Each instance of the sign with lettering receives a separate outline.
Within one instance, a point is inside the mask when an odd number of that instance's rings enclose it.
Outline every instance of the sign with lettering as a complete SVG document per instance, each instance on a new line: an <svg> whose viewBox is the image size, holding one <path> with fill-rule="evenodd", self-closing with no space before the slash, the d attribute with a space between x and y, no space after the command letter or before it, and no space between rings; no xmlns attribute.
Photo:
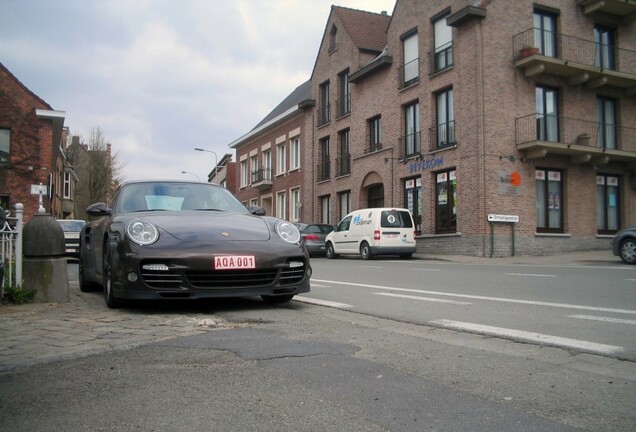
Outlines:
<svg viewBox="0 0 636 432"><path fill-rule="evenodd" d="M519 216L517 215L505 215L493 214L489 214L488 217L488 221L491 222L499 222L514 223L518 223L519 221Z"/></svg>

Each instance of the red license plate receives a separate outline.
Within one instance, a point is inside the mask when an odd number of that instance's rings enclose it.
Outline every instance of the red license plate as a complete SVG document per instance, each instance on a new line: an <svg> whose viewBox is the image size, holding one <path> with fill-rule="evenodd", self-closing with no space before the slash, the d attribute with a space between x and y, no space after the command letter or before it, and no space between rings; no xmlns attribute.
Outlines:
<svg viewBox="0 0 636 432"><path fill-rule="evenodd" d="M255 257L252 255L245 255L239 256L229 255L227 256L218 256L214 257L214 268L217 270L225 270L248 269L255 269Z"/></svg>

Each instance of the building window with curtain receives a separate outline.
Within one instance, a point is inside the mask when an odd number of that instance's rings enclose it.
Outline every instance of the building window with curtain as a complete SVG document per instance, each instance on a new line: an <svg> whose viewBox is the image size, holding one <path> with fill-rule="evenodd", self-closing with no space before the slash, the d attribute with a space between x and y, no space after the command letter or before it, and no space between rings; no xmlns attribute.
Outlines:
<svg viewBox="0 0 636 432"><path fill-rule="evenodd" d="M451 12L445 12L443 16L434 18L433 24L434 38L434 60L433 62L434 68L433 72L438 72L452 67L453 63L453 53L452 28L446 24L446 19Z"/></svg>
<svg viewBox="0 0 636 432"><path fill-rule="evenodd" d="M300 141L300 137L296 137L291 139L290 148L290 169L293 170L299 169L301 164L300 161L301 156Z"/></svg>
<svg viewBox="0 0 636 432"><path fill-rule="evenodd" d="M378 116L368 120L368 126L369 140L368 147L365 151L365 153L370 152L374 152L382 148L381 123L381 118L382 117Z"/></svg>
<svg viewBox="0 0 636 432"><path fill-rule="evenodd" d="M535 91L536 105L537 140L541 141L558 142L560 138L559 123L558 91L553 88L537 86Z"/></svg>
<svg viewBox="0 0 636 432"><path fill-rule="evenodd" d="M594 29L595 53L595 58L594 65L604 69L615 70L615 56L614 52L615 48L615 30L609 27L598 24L595 24Z"/></svg>
<svg viewBox="0 0 636 432"><path fill-rule="evenodd" d="M419 57L418 36L417 29L415 29L402 37L403 58L403 62L402 66L398 68L399 74L399 88L403 88L420 81L419 80L420 73L419 68Z"/></svg>
<svg viewBox="0 0 636 432"><path fill-rule="evenodd" d="M404 128L403 147L401 150L403 153L403 158L406 158L419 155L421 150L420 127L420 109L419 102L415 102L404 107Z"/></svg>
<svg viewBox="0 0 636 432"><path fill-rule="evenodd" d="M534 35L534 43L536 48L539 48L541 55L548 57L558 57L557 48L557 15L543 10L535 10L533 15Z"/></svg>
<svg viewBox="0 0 636 432"><path fill-rule="evenodd" d="M596 181L597 187L597 224L598 234L614 234L620 229L620 207L619 194L620 188L619 177L614 175L609 175L599 174Z"/></svg>
<svg viewBox="0 0 636 432"><path fill-rule="evenodd" d="M240 187L245 187L249 185L249 181L250 177L249 174L248 164L247 160L244 160L240 162Z"/></svg>
<svg viewBox="0 0 636 432"><path fill-rule="evenodd" d="M301 203L300 188L296 188L291 190L290 194L291 194L290 210L291 220L293 222L299 222L301 218L300 216L301 212Z"/></svg>
<svg viewBox="0 0 636 432"><path fill-rule="evenodd" d="M346 70L338 75L339 87L339 99L337 103L337 110L338 108L337 116L340 117L349 114L351 111L351 98L349 78L349 70Z"/></svg>
<svg viewBox="0 0 636 432"><path fill-rule="evenodd" d="M455 145L456 144L455 135L454 109L453 100L453 89L451 88L437 94L436 99L436 116L437 114L436 136L434 141L437 149Z"/></svg>
<svg viewBox="0 0 636 432"><path fill-rule="evenodd" d="M545 169L536 169L535 173L536 191L536 204L537 232L550 232L561 233L564 231L563 222L563 201L564 203L563 191L562 172L559 170Z"/></svg>
<svg viewBox="0 0 636 432"><path fill-rule="evenodd" d="M597 136L598 147L605 149L617 149L616 116L616 102L614 99L603 97L597 97L597 104L598 138Z"/></svg>
<svg viewBox="0 0 636 432"><path fill-rule="evenodd" d="M339 156L337 160L337 171L336 176L346 175L351 173L351 166L350 143L350 132L348 128L338 133L339 143Z"/></svg>
<svg viewBox="0 0 636 432"><path fill-rule="evenodd" d="M330 137L324 137L319 142L319 162L317 168L317 181L321 181L326 180L330 178Z"/></svg>
<svg viewBox="0 0 636 432"><path fill-rule="evenodd" d="M323 126L331 121L330 91L330 84L328 80L319 86L319 99L317 113L318 118L317 121L317 126Z"/></svg>
<svg viewBox="0 0 636 432"><path fill-rule="evenodd" d="M331 224L331 220L330 216L331 212L331 207L330 196L328 195L326 196L320 197L320 207L321 223L326 224Z"/></svg>
<svg viewBox="0 0 636 432"><path fill-rule="evenodd" d="M340 220L346 216L351 210L350 203L350 191L339 192L339 220Z"/></svg>
<svg viewBox="0 0 636 432"><path fill-rule="evenodd" d="M277 167L276 169L277 175L281 175L285 173L286 171L286 157L285 146L284 144L280 144L276 146L277 154Z"/></svg>

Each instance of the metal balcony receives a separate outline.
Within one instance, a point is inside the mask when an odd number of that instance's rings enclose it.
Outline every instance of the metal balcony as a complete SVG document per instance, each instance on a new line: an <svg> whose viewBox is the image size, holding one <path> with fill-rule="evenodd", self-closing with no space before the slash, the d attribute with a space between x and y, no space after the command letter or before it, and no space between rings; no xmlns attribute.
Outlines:
<svg viewBox="0 0 636 432"><path fill-rule="evenodd" d="M319 182L324 181L330 179L330 165L329 161L327 161L317 165L316 173L317 176L316 181Z"/></svg>
<svg viewBox="0 0 636 432"><path fill-rule="evenodd" d="M416 83L420 81L420 75L419 58L410 62L398 67L398 88L401 89L407 87Z"/></svg>
<svg viewBox="0 0 636 432"><path fill-rule="evenodd" d="M636 51L619 48L615 46L604 45L596 42L533 28L513 36L513 58L515 67L523 70L526 77L531 78L547 75L564 77L569 85L578 85L585 84L590 90L604 86L610 86L625 90L628 96L636 95Z"/></svg>
<svg viewBox="0 0 636 432"><path fill-rule="evenodd" d="M611 161L628 162L636 162L636 128L626 127L558 116L538 114L533 114L515 119L516 148L524 152L527 159L536 159L556 155L569 157L572 164L590 163L594 165L602 165Z"/></svg>
<svg viewBox="0 0 636 432"><path fill-rule="evenodd" d="M346 154L341 157L336 159L336 177L347 175L351 173L351 154Z"/></svg>
<svg viewBox="0 0 636 432"><path fill-rule="evenodd" d="M272 188L272 169L261 169L255 171L251 173L251 182L253 187L263 190Z"/></svg>
<svg viewBox="0 0 636 432"><path fill-rule="evenodd" d="M417 132L400 137L400 154L399 158L403 160L421 155L421 132L417 130Z"/></svg>

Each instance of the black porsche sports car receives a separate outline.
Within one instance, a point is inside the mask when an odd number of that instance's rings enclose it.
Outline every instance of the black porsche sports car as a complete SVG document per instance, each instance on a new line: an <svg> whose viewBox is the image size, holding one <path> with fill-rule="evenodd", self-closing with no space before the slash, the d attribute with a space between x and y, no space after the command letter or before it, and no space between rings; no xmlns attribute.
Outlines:
<svg viewBox="0 0 636 432"><path fill-rule="evenodd" d="M111 209L103 203L92 204L87 209L88 214L100 218L85 225L80 235L79 278L80 290L87 291L102 287L106 303L110 308L120 306L124 300L162 299L192 299L222 297L261 296L265 301L277 303L289 301L298 293L309 292L311 271L309 257L298 230L292 223L265 215L264 209L257 207L246 208L227 189L214 184L185 181L137 181L122 183L114 195Z"/></svg>

